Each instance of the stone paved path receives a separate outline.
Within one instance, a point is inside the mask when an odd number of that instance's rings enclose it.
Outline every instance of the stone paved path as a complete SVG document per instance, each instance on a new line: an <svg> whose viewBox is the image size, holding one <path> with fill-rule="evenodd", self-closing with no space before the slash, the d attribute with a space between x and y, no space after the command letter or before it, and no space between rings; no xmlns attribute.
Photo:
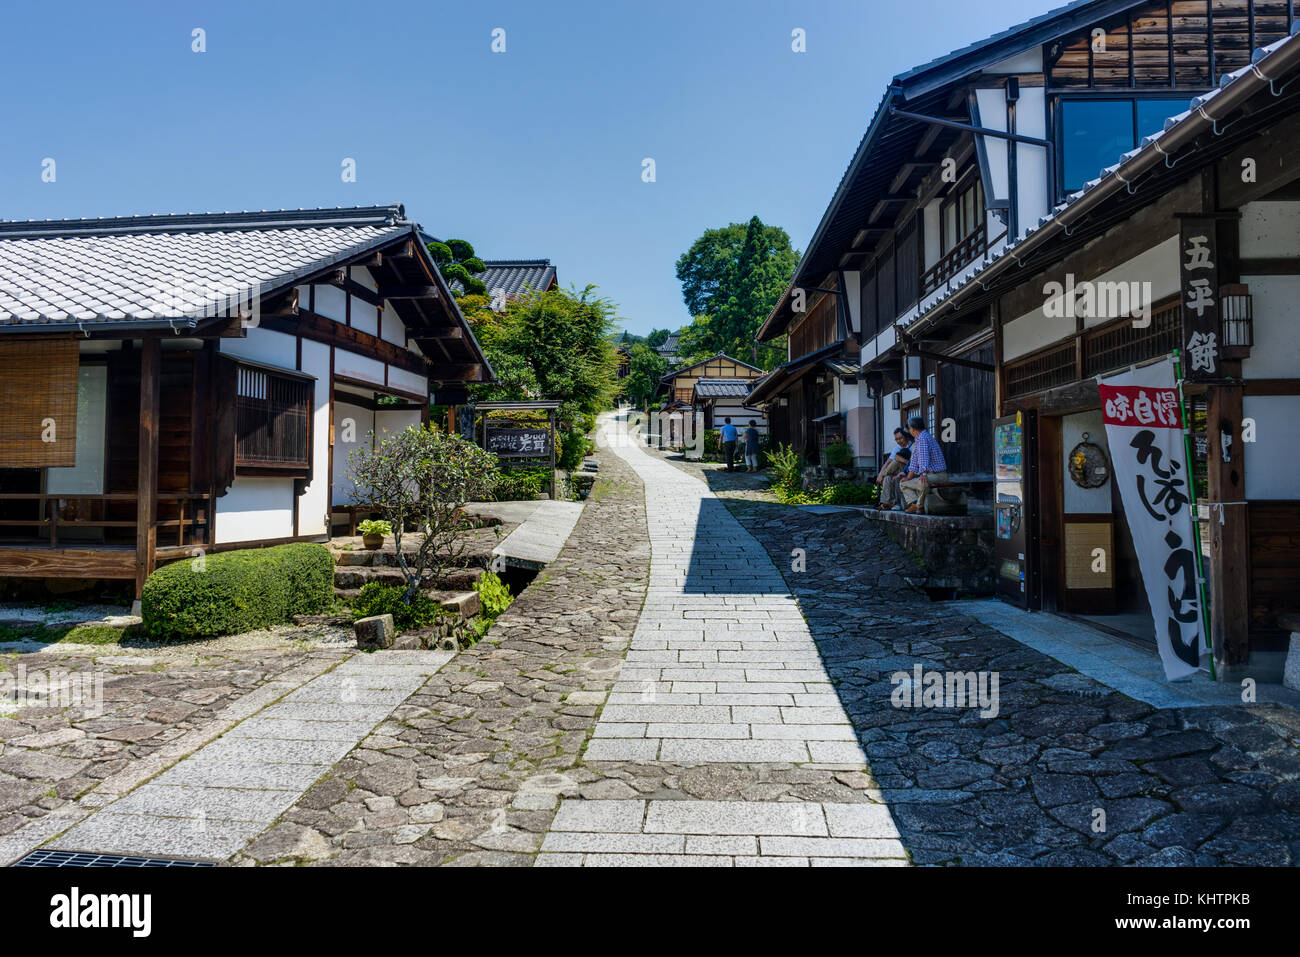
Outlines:
<svg viewBox="0 0 1300 957"><path fill-rule="evenodd" d="M353 656L332 670L309 681L239 723L221 737L65 832L50 844L51 848L137 855L222 860L232 855L274 822L304 792L453 656L450 652L411 651Z"/></svg>
<svg viewBox="0 0 1300 957"><path fill-rule="evenodd" d="M866 761L796 602L766 552L701 481L648 454L633 442L620 442L612 449L636 471L646 487L646 512L652 553L647 598L623 666L584 755L587 763L630 762L662 766L738 772L742 780L796 767L865 778ZM671 792L658 800L564 800L541 849L539 865L779 864L860 863L906 864L906 857L887 807L864 798L867 788L858 789L852 802L804 801L786 793L780 801L708 800Z"/></svg>

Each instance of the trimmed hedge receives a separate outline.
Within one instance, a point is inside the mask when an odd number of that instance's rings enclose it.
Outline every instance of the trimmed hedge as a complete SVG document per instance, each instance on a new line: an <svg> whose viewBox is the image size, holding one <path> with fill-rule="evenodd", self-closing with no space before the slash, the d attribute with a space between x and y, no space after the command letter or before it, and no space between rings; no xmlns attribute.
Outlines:
<svg viewBox="0 0 1300 957"><path fill-rule="evenodd" d="M229 551L206 556L201 570L195 567L199 560L182 560L158 569L145 583L142 596L143 628L153 638L184 639L240 633L290 621L293 615L323 613L333 604L333 559L324 544L292 543L266 548Z"/></svg>

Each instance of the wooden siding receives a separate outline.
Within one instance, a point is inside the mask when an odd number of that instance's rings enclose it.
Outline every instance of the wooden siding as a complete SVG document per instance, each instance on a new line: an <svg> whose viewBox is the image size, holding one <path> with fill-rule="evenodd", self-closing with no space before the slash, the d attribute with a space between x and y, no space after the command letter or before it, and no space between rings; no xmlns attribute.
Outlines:
<svg viewBox="0 0 1300 957"><path fill-rule="evenodd" d="M1049 47L1047 85L1056 89L1207 88L1216 85L1219 76L1249 64L1252 50L1280 39L1288 34L1288 0L1184 0L1152 4L1102 23ZM1092 29L1105 29L1104 37L1094 42Z"/></svg>
<svg viewBox="0 0 1300 957"><path fill-rule="evenodd" d="M789 336L789 357L793 360L823 348L839 340L837 306L837 296L825 294L816 304L791 330Z"/></svg>
<svg viewBox="0 0 1300 957"><path fill-rule="evenodd" d="M938 416L940 423L935 438L940 438L943 432L942 419L950 418L954 420L955 441L941 444L949 471L991 473L993 469L992 421L995 416L995 373L940 362L938 370ZM961 356L970 360L992 364L994 360L993 344L989 343Z"/></svg>
<svg viewBox="0 0 1300 957"><path fill-rule="evenodd" d="M1285 650L1286 633L1276 624L1276 616L1283 611L1300 611L1300 595L1296 592L1300 581L1300 501L1252 501L1248 506L1250 570L1249 575L1250 601L1250 638L1252 647L1268 650Z"/></svg>

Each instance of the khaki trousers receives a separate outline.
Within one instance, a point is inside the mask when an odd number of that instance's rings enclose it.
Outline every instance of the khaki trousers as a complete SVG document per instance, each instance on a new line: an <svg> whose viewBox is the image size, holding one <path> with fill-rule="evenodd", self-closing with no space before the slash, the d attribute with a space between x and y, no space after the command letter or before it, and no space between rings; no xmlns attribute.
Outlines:
<svg viewBox="0 0 1300 957"><path fill-rule="evenodd" d="M918 475L913 478L904 480L899 483L905 501L905 505L909 506L915 502L919 511L924 512L926 499L932 482L942 483L947 481L947 476L946 472L932 472L925 475Z"/></svg>

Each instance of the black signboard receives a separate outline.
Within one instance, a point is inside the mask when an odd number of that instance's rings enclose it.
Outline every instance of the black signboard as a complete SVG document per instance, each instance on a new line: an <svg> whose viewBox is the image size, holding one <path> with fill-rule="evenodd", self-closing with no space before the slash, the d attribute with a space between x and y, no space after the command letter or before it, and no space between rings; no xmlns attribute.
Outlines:
<svg viewBox="0 0 1300 957"><path fill-rule="evenodd" d="M496 428L489 426L486 435L486 449L502 458L549 458L551 453L550 434L549 429L522 428Z"/></svg>
<svg viewBox="0 0 1300 957"><path fill-rule="evenodd" d="M1218 273L1218 254L1214 219L1185 217L1180 220L1180 281L1182 301L1182 369L1184 378L1191 381L1221 378L1221 334Z"/></svg>

